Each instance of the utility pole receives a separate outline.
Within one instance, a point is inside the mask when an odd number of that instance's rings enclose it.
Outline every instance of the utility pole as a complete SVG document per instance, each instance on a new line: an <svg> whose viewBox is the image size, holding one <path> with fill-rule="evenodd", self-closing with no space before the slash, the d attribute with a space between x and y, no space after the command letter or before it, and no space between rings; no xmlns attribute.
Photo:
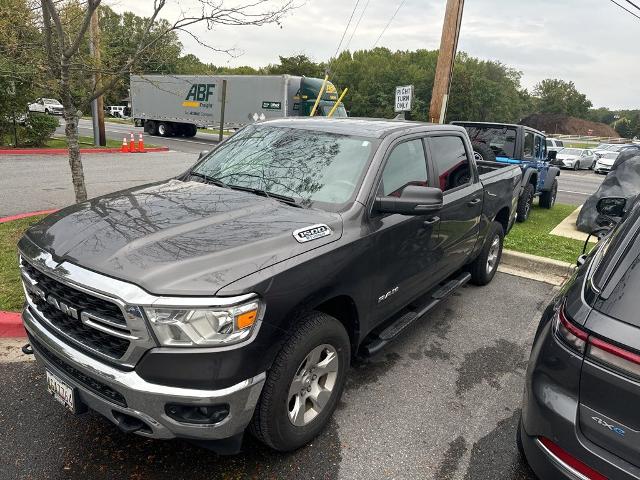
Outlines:
<svg viewBox="0 0 640 480"><path fill-rule="evenodd" d="M429 116L430 121L434 123L443 123L445 119L449 93L457 48L464 4L464 0L447 0L440 47L432 93Z"/></svg>
<svg viewBox="0 0 640 480"><path fill-rule="evenodd" d="M98 8L96 8L91 18L90 27L90 52L94 60L95 67L94 78L94 90L102 89L100 50L100 39L98 19ZM98 146L106 146L106 141L104 119L104 110L103 97L102 95L92 101L91 105L92 113L94 145Z"/></svg>

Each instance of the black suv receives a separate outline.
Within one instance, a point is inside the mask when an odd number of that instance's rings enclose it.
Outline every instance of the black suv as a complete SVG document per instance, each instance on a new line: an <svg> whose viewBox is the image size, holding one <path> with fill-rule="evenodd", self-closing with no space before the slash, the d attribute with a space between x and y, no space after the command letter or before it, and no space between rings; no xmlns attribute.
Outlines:
<svg viewBox="0 0 640 480"><path fill-rule="evenodd" d="M578 262L580 266L546 310L538 327L527 372L521 422L518 435L518 442L533 470L541 479L640 479L640 339L640 240L640 202L616 198L602 198L597 206L599 214L617 225L589 255L581 257Z"/></svg>

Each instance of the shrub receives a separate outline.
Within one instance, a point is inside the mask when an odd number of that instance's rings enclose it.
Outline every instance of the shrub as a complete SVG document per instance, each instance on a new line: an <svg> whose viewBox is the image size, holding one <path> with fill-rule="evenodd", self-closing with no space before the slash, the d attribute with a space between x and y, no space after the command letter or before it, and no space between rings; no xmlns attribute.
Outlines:
<svg viewBox="0 0 640 480"><path fill-rule="evenodd" d="M20 139L21 143L31 146L38 147L44 145L54 132L58 126L58 120L56 117L44 114L31 113L28 117Z"/></svg>

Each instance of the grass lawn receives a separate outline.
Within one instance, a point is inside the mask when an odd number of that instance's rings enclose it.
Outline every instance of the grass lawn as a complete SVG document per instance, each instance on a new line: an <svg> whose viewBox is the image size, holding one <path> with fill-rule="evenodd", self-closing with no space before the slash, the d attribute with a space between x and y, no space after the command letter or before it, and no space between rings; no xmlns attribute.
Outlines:
<svg viewBox="0 0 640 480"><path fill-rule="evenodd" d="M522 223L516 223L505 240L504 248L530 254L573 263L582 252L583 245L582 241L549 234L550 231L576 209L575 205L557 204L549 210L538 207L534 208L526 222Z"/></svg>
<svg viewBox="0 0 640 480"><path fill-rule="evenodd" d="M20 279L17 255L17 249L16 245L19 239L28 226L42 219L45 216L36 216L0 224L0 310L11 311L17 311L22 308L24 297Z"/></svg>

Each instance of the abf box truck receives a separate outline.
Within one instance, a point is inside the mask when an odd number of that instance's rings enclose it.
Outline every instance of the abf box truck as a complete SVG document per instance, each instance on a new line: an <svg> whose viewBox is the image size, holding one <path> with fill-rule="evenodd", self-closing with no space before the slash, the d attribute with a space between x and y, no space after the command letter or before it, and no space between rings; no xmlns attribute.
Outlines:
<svg viewBox="0 0 640 480"><path fill-rule="evenodd" d="M198 127L219 126L223 99L223 80L227 81L224 97L224 126L237 127L259 120L295 116L309 116L322 87L323 79L284 75L272 76L246 75L132 75L130 79L132 114L137 125L143 125L147 134L164 136L179 135L190 137L195 135ZM335 86L327 81L315 114L324 116L328 114L339 99ZM341 103L332 114L337 117L348 116L344 107Z"/></svg>

